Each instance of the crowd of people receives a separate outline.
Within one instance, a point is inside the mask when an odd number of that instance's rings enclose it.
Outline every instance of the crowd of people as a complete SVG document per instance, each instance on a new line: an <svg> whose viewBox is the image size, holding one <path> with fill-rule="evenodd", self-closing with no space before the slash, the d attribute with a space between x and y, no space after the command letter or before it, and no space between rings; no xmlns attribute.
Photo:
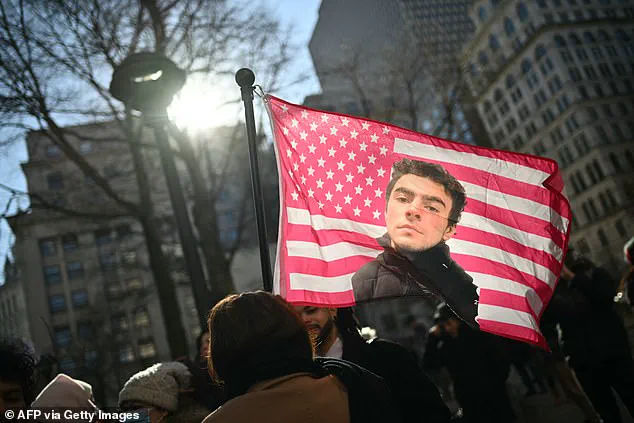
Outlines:
<svg viewBox="0 0 634 423"><path fill-rule="evenodd" d="M208 326L198 339L199 350L193 360L158 363L132 376L120 389L118 404L120 412L133 412L135 418L127 421L160 422L342 422L447 422L451 420L470 422L515 422L517 417L507 390L507 380L512 367L519 375L528 396L549 391L559 402L567 398L579 407L587 422L622 422L616 394L630 414L634 415L634 363L627 333L622 318L615 309L615 301L625 301L634 289L631 269L619 284L604 270L572 251L568 253L559 284L541 320L542 330L551 348L550 352L539 351L529 346L482 332L466 323L447 304L439 303L434 319L435 325L426 333L425 350L420 360L407 348L384 339L363 339L353 308L327 308L291 305L279 296L261 291L228 296L213 307L209 314ZM67 408L77 410L99 410L90 385L65 374L58 374L38 393L37 357L28 343L18 339L2 339L0 343L0 411L30 407L34 409ZM452 415L441 392L429 377L443 368L449 375L453 386L451 390L461 408L457 415ZM634 238L626 247L626 260L632 263Z"/></svg>

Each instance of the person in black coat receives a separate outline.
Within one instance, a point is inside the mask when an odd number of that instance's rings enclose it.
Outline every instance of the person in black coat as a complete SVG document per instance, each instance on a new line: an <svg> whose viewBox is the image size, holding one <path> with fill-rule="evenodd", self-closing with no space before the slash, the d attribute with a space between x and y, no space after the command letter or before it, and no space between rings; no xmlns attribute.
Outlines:
<svg viewBox="0 0 634 423"><path fill-rule="evenodd" d="M514 422L516 418L506 388L506 382L509 372L509 361L505 353L505 346L500 338L471 328L465 324L444 304L440 304L435 317L436 324L430 331L423 360L425 369L437 370L445 366L453 382L455 394L463 413L463 422Z"/></svg>
<svg viewBox="0 0 634 423"><path fill-rule="evenodd" d="M296 310L301 316L311 333L317 340L317 356L340 358L360 366L381 377L386 381L403 420L407 422L428 422L433 423L448 422L450 418L449 410L443 401L437 388L418 365L414 354L402 346L386 340L376 339L369 341L364 340L359 333L360 327L351 308L322 308L307 306L295 306Z"/></svg>
<svg viewBox="0 0 634 423"><path fill-rule="evenodd" d="M620 413L612 389L618 394L630 413L634 416L634 363L626 330L623 321L616 311L614 300L618 284L605 269L595 266L591 261L579 256L573 251L569 251L562 273L562 278L551 301L553 312L557 317L561 330L562 349L585 392L604 422L621 422Z"/></svg>

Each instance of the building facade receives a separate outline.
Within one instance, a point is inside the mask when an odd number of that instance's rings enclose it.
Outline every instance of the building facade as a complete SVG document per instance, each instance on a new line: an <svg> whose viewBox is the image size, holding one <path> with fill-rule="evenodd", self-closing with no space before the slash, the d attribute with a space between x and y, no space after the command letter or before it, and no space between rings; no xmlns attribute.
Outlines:
<svg viewBox="0 0 634 423"><path fill-rule="evenodd" d="M481 0L475 2L470 12L476 27L476 35L464 49L463 62L469 73L469 85L480 115L492 140L494 147L548 157L559 163L573 212L571 244L598 264L605 266L618 276L624 266L621 250L634 225L634 1L585 0L529 1L507 0Z"/></svg>
<svg viewBox="0 0 634 423"><path fill-rule="evenodd" d="M15 264L14 260L11 258L6 260L4 270L5 283L0 286L0 338L5 337L11 338L30 339L29 319L23 318L27 315L26 308L26 299L21 281L19 268Z"/></svg>

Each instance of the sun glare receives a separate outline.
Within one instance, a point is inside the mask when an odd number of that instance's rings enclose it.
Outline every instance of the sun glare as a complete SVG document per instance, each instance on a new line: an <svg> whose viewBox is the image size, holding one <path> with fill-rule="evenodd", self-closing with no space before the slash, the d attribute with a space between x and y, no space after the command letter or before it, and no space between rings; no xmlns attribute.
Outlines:
<svg viewBox="0 0 634 423"><path fill-rule="evenodd" d="M236 108L225 104L228 99L224 89L215 87L208 82L200 78L190 77L184 87L175 97L168 110L170 118L178 127L193 132L199 132L212 128L233 123L237 117ZM240 90L236 85L236 91Z"/></svg>

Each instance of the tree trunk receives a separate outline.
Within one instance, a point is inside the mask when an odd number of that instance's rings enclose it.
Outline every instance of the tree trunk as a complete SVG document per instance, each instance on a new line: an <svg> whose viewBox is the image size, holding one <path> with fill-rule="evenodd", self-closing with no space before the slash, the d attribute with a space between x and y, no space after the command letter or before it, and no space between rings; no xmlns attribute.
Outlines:
<svg viewBox="0 0 634 423"><path fill-rule="evenodd" d="M168 263L162 249L162 242L158 227L158 223L154 215L150 194L150 185L144 163L144 159L139 146L140 132L136 135L132 128L132 119L128 110L126 116L127 124L125 128L129 142L139 193L140 205L140 213L138 217L142 225L149 259L150 268L152 272L157 290L168 342L172 357L176 358L187 356L187 342L175 288Z"/></svg>

